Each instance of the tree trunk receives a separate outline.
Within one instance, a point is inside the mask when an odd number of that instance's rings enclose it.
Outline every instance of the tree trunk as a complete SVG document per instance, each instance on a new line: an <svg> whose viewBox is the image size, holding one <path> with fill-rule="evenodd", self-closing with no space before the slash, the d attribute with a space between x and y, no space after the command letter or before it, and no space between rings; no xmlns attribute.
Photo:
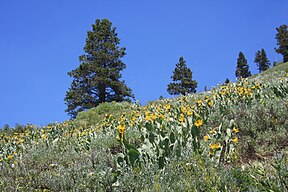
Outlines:
<svg viewBox="0 0 288 192"><path fill-rule="evenodd" d="M99 103L102 103L106 101L106 86L102 83L100 83L99 88Z"/></svg>

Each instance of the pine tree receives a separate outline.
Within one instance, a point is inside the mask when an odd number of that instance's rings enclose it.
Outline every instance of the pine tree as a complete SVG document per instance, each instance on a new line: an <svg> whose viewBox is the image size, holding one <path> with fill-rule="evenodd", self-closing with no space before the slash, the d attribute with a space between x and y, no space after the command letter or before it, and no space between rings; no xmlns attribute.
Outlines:
<svg viewBox="0 0 288 192"><path fill-rule="evenodd" d="M268 69L269 69L270 65L270 62L267 57L265 50L262 48L261 52L259 49L257 52L255 56L254 64L255 62L257 66L258 67L259 73L260 73Z"/></svg>
<svg viewBox="0 0 288 192"><path fill-rule="evenodd" d="M183 57L180 57L179 61L180 62L176 64L176 68L174 69L173 74L171 77L173 81L169 84L167 90L169 94L174 95L178 95L180 94L185 95L188 93L196 93L197 83L195 80L192 80L192 71L187 67L186 62Z"/></svg>
<svg viewBox="0 0 288 192"><path fill-rule="evenodd" d="M288 62L288 26L286 25L282 25L278 28L276 28L277 32L276 37L275 37L277 41L278 48L275 48L275 51L283 56L283 60L284 62Z"/></svg>
<svg viewBox="0 0 288 192"><path fill-rule="evenodd" d="M230 82L230 81L227 77L224 83L225 84L229 84Z"/></svg>
<svg viewBox="0 0 288 192"><path fill-rule="evenodd" d="M254 64L255 62L258 68L260 74L261 71L260 68L261 56L261 52L262 51L258 50L255 55Z"/></svg>
<svg viewBox="0 0 288 192"><path fill-rule="evenodd" d="M161 95L160 94L159 100L164 100L164 97Z"/></svg>
<svg viewBox="0 0 288 192"><path fill-rule="evenodd" d="M85 53L79 57L80 62L80 66L67 74L74 79L70 88L66 93L65 102L68 108L66 110L71 117L71 118L75 118L78 113L97 106L101 103L115 101L119 102L122 101L128 101L134 97L130 88L126 86L125 82L120 80L122 75L119 73L127 67L120 59L125 55L125 48L120 48L118 45L120 44L120 40L117 36L116 29L108 19L98 20L92 26L92 31L88 31L86 40L86 44L84 48Z"/></svg>
<svg viewBox="0 0 288 192"><path fill-rule="evenodd" d="M239 56L237 60L237 65L235 74L237 78L246 78L250 76L251 76L251 72L249 70L249 66L245 57L243 53L241 52L240 51Z"/></svg>

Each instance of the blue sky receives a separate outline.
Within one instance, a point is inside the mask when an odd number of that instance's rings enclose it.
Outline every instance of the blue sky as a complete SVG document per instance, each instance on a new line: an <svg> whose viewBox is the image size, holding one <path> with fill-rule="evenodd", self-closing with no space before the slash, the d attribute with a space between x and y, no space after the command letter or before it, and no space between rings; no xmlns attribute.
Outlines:
<svg viewBox="0 0 288 192"><path fill-rule="evenodd" d="M240 51L244 53L253 74L257 73L256 66L253 62L257 51L264 47L271 62L281 60L283 56L275 54L276 40L275 41L276 28L283 24L288 24L288 0L267 1L259 0L224 1L164 0L154 0L138 1L126 0L122 1L116 0L101 1L97 0L51 0L47 1L31 0L23 1L9 0L1 0L0 5L0 59L0 128L6 123L13 127L16 123L23 124L31 123L38 125L45 125L51 122L62 122L69 118L65 112L66 106L63 100L72 80L66 73L79 66L78 58L83 52L87 32L96 19L108 18L117 29L118 35L121 40L120 46L126 47L127 51L124 61L128 67L121 73L127 85L131 87L137 99L143 104L149 101L158 99L160 95L167 97L172 97L166 92L167 84L171 82L171 74L179 58L182 55L193 72L193 77L198 83L197 91L203 91L205 85L209 88L228 78L234 80L237 57Z"/></svg>

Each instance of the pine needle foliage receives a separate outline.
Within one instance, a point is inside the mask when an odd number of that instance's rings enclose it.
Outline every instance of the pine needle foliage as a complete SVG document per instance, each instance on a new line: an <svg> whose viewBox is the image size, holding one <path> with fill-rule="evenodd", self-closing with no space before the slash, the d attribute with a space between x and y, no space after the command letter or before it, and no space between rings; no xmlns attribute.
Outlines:
<svg viewBox="0 0 288 192"><path fill-rule="evenodd" d="M183 57L180 57L179 61L176 65L176 67L173 72L173 74L171 77L173 81L169 84L167 90L169 94L173 95L177 95L182 94L180 95L185 95L189 93L196 93L197 83L196 81L192 79L192 73L191 69L187 67L186 62Z"/></svg>
<svg viewBox="0 0 288 192"><path fill-rule="evenodd" d="M251 76L251 72L249 70L249 66L247 62L247 60L242 52L240 52L237 60L237 65L235 74L237 78L246 78L250 76Z"/></svg>
<svg viewBox="0 0 288 192"><path fill-rule="evenodd" d="M265 50L262 47L261 52L259 49L256 53L254 63L256 63L257 67L258 67L259 73L260 73L267 70L267 68L268 70L270 66L270 62L268 58L267 57Z"/></svg>
<svg viewBox="0 0 288 192"><path fill-rule="evenodd" d="M283 56L283 61L286 62L288 61L288 26L286 25L282 25L278 28L276 28L277 32L276 37L275 37L277 41L278 48L275 48L275 51Z"/></svg>
<svg viewBox="0 0 288 192"><path fill-rule="evenodd" d="M128 101L134 97L130 88L126 86L125 82L121 78L121 73L119 73L127 67L121 59L125 54L125 48L119 48L120 40L116 31L116 27L112 27L112 23L107 19L102 20L98 19L96 21L92 26L92 31L88 31L86 40L86 44L84 48L85 53L79 57L81 65L67 74L74 79L69 89L66 94L65 101L67 105L66 111L72 118L72 119L76 117L78 113L97 106L101 103L106 102L117 101L115 102Z"/></svg>

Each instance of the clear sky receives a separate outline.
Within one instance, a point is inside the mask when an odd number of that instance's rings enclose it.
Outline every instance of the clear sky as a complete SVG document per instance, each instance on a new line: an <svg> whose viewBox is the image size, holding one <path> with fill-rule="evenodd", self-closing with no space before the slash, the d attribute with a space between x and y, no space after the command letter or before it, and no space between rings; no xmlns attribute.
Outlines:
<svg viewBox="0 0 288 192"><path fill-rule="evenodd" d="M226 0L205 0L201 1L191 0L147 0L143 1L127 0L82 0L51 0L47 1L33 0L1 0L0 5L0 118L0 128L6 123L13 127L16 123L23 124L31 123L38 125L45 125L51 122L62 122L69 118L65 112L64 96L73 80L66 74L80 65L78 58L83 52L87 32L96 19L108 18L117 29L118 35L121 40L120 46L127 48L127 54L124 59L127 67L123 72L122 76L139 101L144 104L151 100L157 100L161 94L164 98L171 97L166 90L167 84L171 82L172 71L182 55L193 72L193 77L198 83L197 91L203 91L205 86L211 88L227 78L235 80L235 71L237 58L240 51L244 53L253 74L257 73L256 66L253 62L257 51L264 47L271 62L281 60L283 56L275 54L276 40L275 41L276 28L283 24L288 24L288 0L241 0L236 1Z"/></svg>

